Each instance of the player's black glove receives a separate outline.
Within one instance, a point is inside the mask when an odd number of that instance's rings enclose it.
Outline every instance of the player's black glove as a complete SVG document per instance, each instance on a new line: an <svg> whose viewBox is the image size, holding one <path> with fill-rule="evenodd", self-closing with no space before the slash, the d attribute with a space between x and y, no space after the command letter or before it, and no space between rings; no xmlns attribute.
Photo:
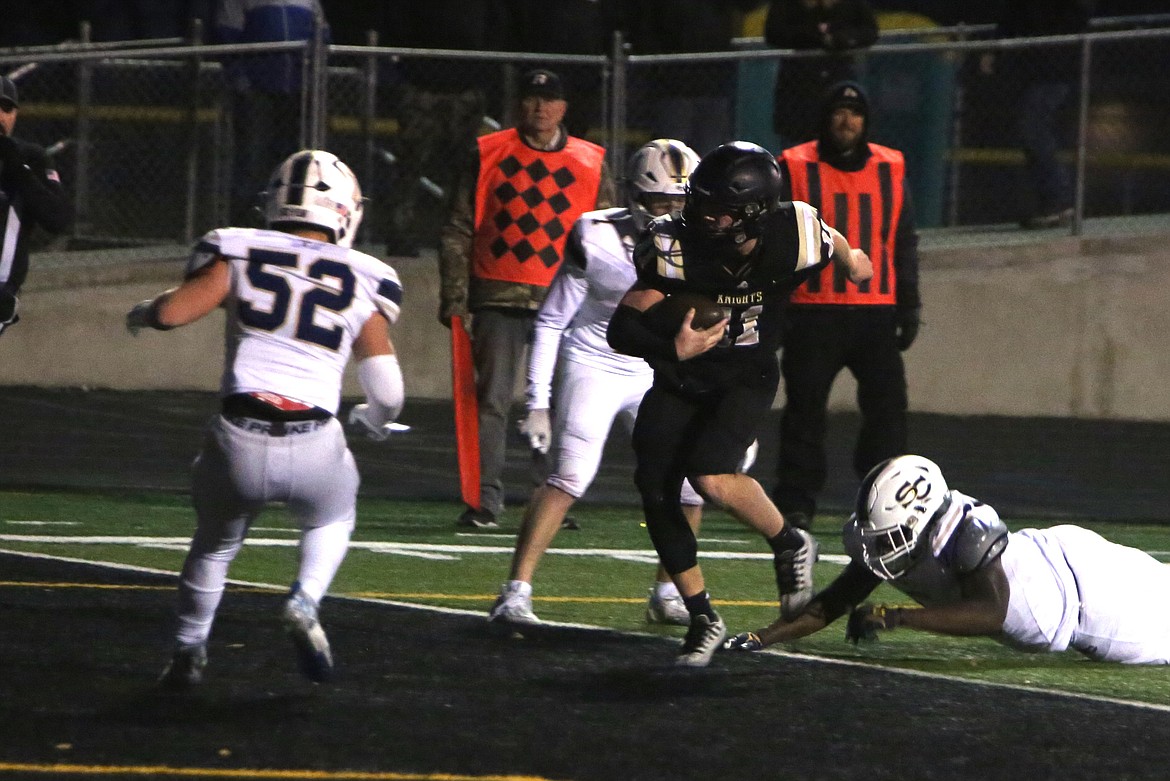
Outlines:
<svg viewBox="0 0 1170 781"><path fill-rule="evenodd" d="M906 351L915 341L920 325L920 307L906 307L896 309L896 322L897 346L899 351Z"/></svg>
<svg viewBox="0 0 1170 781"><path fill-rule="evenodd" d="M724 650L748 652L760 651L764 646L758 635L753 632L744 632L726 640L723 646Z"/></svg>
<svg viewBox="0 0 1170 781"><path fill-rule="evenodd" d="M0 132L0 161L7 167L15 167L22 164L18 146L14 139Z"/></svg>
<svg viewBox="0 0 1170 781"><path fill-rule="evenodd" d="M892 630L901 624L902 609L866 603L853 608L849 616L846 628L845 639L856 645L861 641L872 642L878 640L878 630Z"/></svg>

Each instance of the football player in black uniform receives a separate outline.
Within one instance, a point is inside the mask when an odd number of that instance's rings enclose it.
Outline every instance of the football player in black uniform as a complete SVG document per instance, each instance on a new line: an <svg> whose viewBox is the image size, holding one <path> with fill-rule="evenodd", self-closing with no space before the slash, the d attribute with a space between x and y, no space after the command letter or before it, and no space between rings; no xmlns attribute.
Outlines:
<svg viewBox="0 0 1170 781"><path fill-rule="evenodd" d="M788 525L759 484L736 468L773 402L779 379L777 353L781 340L781 310L793 288L828 261L836 263L857 283L873 276L868 255L850 247L844 236L820 220L816 209L804 203L780 201L782 175L775 157L755 144L733 141L705 155L689 180L684 211L653 220L634 253L639 279L623 298L608 328L608 343L620 352L645 358L655 370L654 384L642 402L633 437L637 464L635 476L652 542L684 598L692 621L676 662L680 666L705 667L727 633L723 621L712 608L697 558L697 541L685 519L677 496L684 477L704 496L765 536L773 549L782 613L797 615L812 596L812 567L816 557L816 542L807 532ZM726 320L702 331L690 328L694 312L689 312L673 339L653 332L641 319L641 313L674 291L702 293L724 309Z"/></svg>

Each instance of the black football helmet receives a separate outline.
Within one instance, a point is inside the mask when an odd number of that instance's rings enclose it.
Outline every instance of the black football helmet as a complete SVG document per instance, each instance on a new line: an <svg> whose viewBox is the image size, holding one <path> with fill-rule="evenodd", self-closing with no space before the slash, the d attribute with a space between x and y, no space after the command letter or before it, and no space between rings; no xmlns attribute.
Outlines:
<svg viewBox="0 0 1170 781"><path fill-rule="evenodd" d="M736 141L722 145L703 157L688 181L685 206L683 214L686 225L713 240L729 241L737 245L760 235L760 219L780 206L783 178L776 157L762 147L749 142Z"/></svg>

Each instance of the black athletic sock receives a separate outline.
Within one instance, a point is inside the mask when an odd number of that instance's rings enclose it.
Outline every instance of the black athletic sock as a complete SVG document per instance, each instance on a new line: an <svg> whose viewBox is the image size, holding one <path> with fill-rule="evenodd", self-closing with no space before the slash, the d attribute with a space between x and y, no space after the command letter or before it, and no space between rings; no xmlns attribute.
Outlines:
<svg viewBox="0 0 1170 781"><path fill-rule="evenodd" d="M772 537L766 540L775 554L798 549L804 544L804 538L798 534L796 528L790 524L786 523L782 530Z"/></svg>
<svg viewBox="0 0 1170 781"><path fill-rule="evenodd" d="M697 615L705 615L712 621L716 620L717 616L710 603L709 593L704 590L690 597L684 596L682 598L687 609L692 618Z"/></svg>

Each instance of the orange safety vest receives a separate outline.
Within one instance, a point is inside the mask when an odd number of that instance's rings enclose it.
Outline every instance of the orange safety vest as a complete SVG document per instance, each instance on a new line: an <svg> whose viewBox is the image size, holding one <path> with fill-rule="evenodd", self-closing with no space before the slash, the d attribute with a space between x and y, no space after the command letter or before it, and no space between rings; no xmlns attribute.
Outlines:
<svg viewBox="0 0 1170 781"><path fill-rule="evenodd" d="M852 247L864 250L873 262L874 277L861 285L851 282L844 271L831 264L801 285L790 297L794 304L890 305L896 304L896 279L893 263L895 235L903 203L904 158L900 151L870 143L871 154L864 168L855 172L842 171L821 161L817 154L817 141L811 141L786 150L782 154L791 177L793 200L802 200L818 208L821 218L844 235Z"/></svg>
<svg viewBox="0 0 1170 781"><path fill-rule="evenodd" d="M599 191L604 150L601 146L570 136L562 150L541 152L525 144L516 129L507 129L479 137L480 172L476 190L472 273L475 277L547 287L561 262L568 234L576 219L584 212L595 208Z"/></svg>

